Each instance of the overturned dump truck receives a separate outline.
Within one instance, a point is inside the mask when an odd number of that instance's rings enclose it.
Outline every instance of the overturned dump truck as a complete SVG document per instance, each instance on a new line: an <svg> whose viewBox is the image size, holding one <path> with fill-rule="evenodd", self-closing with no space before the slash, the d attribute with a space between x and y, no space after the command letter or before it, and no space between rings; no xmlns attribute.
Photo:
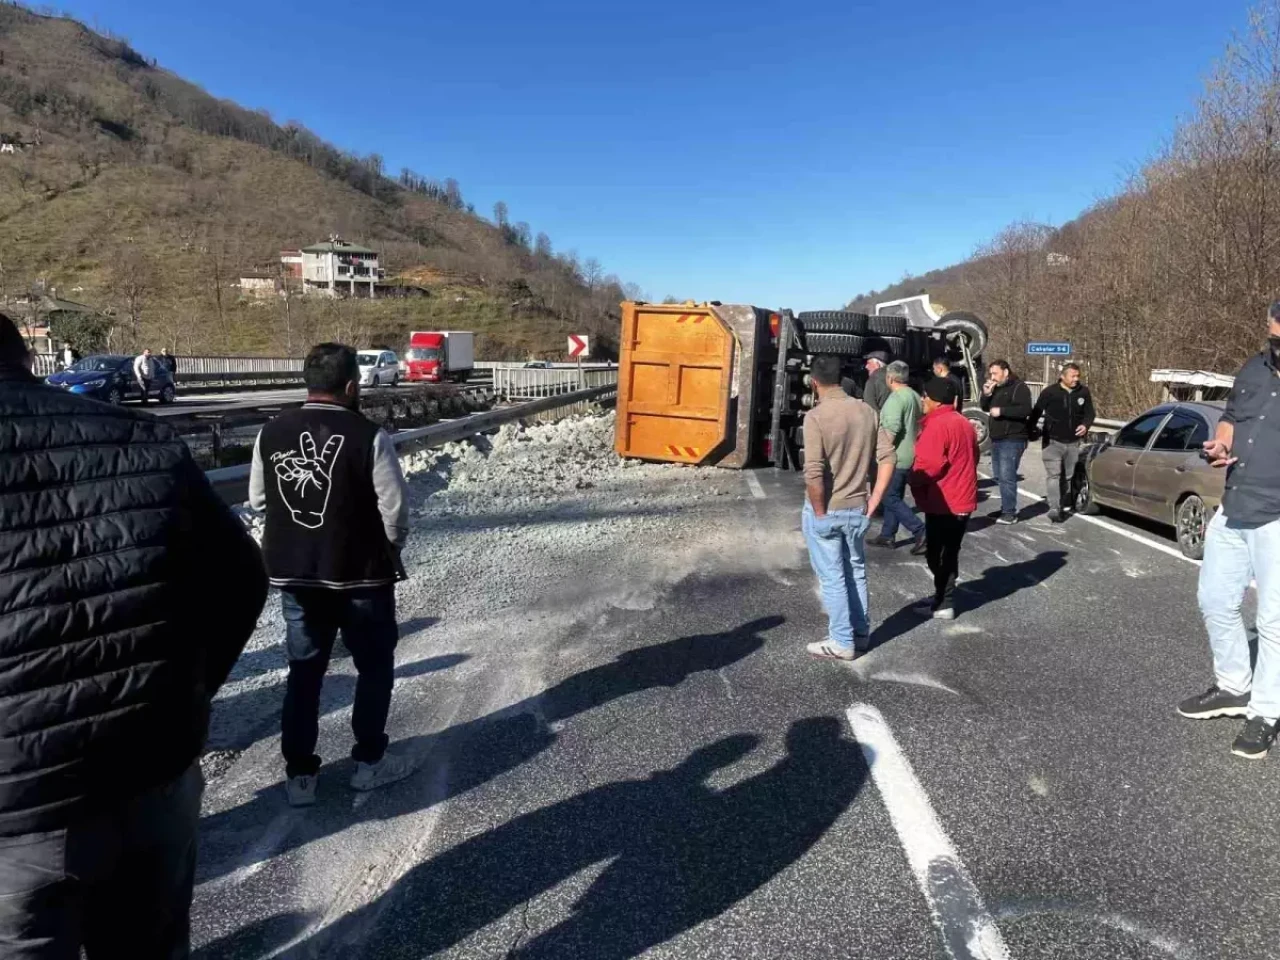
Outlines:
<svg viewBox="0 0 1280 960"><path fill-rule="evenodd" d="M808 369L815 355L832 353L843 358L846 389L858 395L866 381L865 357L878 350L908 363L916 387L930 376L933 360L946 356L965 385L965 410L984 448L987 442L987 416L977 408L977 387L987 332L981 320L966 312L936 314L926 295L878 305L875 315L833 310L797 314L742 304L673 304L623 303L617 408L616 450L622 457L734 468L770 464L782 469L799 469L803 460L802 418L817 400Z"/></svg>

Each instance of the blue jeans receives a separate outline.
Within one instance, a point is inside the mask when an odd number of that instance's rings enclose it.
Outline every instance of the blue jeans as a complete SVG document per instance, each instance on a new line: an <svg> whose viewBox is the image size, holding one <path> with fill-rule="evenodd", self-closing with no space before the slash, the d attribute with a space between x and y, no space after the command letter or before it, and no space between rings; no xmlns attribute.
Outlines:
<svg viewBox="0 0 1280 960"><path fill-rule="evenodd" d="M892 478L883 498L883 520L881 536L891 539L895 537L900 524L908 530L913 536L918 538L924 530L924 521L903 501L910 469L898 467L894 471Z"/></svg>
<svg viewBox="0 0 1280 960"><path fill-rule="evenodd" d="M822 519L816 516L807 500L802 511L802 530L807 541L811 565L819 581L823 603L829 618L829 641L843 648L865 646L870 633L865 555L865 538L870 522L863 509L830 511Z"/></svg>
<svg viewBox="0 0 1280 960"><path fill-rule="evenodd" d="M1001 499L1001 511L1006 517L1018 514L1017 490L1019 465L1027 446L1027 441L1019 439L992 440L991 450L992 473L998 483Z"/></svg>
<svg viewBox="0 0 1280 960"><path fill-rule="evenodd" d="M316 774L322 762L316 753L321 688L339 629L358 673L351 722L356 741L351 756L357 762L376 763L383 757L388 741L385 730L394 679L394 653L398 639L393 585L353 590L297 588L281 590L281 605L286 627L286 650L289 666L283 712L281 747L288 777Z"/></svg>
<svg viewBox="0 0 1280 960"><path fill-rule="evenodd" d="M1260 716L1273 723L1280 718L1280 519L1258 528L1246 529L1233 525L1220 508L1208 526L1199 580L1198 599L1210 642L1218 687L1233 694L1251 693L1249 716ZM1242 613L1243 599L1252 579L1257 581L1256 625L1258 637L1256 665L1252 665L1248 640Z"/></svg>

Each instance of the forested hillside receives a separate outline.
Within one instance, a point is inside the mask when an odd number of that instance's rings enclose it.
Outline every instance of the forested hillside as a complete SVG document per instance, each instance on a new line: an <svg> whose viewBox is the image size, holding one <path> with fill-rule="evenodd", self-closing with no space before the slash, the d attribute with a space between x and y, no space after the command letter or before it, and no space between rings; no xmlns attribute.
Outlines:
<svg viewBox="0 0 1280 960"><path fill-rule="evenodd" d="M616 311L625 291L596 261L554 251L550 238L510 219L502 203L486 221L467 204L459 183L406 170L389 174L377 154L355 156L325 143L297 122L276 123L269 115L220 100L159 66L121 39L100 35L71 19L41 15L8 2L0 4L0 130L17 149L0 153L0 304L11 304L36 289L100 307L110 315L101 332L117 350L163 344L182 352L289 352L326 335L364 343L393 342L409 329L453 326L478 330L482 355L494 356L560 355L567 332L591 332L606 349L616 340ZM278 250L322 241L333 233L380 250L389 277L408 273L430 293L426 298L369 302L314 298L241 302L236 282L241 273L274 270Z"/></svg>
<svg viewBox="0 0 1280 960"><path fill-rule="evenodd" d="M1027 340L1069 339L1110 415L1138 411L1159 395L1148 379L1151 368L1195 368L1231 373L1264 343L1266 306L1280 296L1280 5L1270 2L1255 12L1252 32L1228 48L1190 118L1177 129L1168 147L1152 158L1122 190L1059 229L1032 223L1015 223L978 249L969 261L854 298L855 306L926 292L950 309L969 309L987 317L995 340L987 356L1004 355L1025 369Z"/></svg>

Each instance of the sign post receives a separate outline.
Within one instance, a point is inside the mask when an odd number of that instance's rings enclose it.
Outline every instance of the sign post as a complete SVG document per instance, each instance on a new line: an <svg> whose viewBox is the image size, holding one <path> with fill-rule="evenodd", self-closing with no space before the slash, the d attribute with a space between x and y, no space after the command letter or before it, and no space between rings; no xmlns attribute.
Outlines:
<svg viewBox="0 0 1280 960"><path fill-rule="evenodd" d="M1026 349L1027 356L1044 356L1044 385L1048 386L1050 382L1051 357L1069 357L1072 352L1071 344L1067 342L1028 342Z"/></svg>
<svg viewBox="0 0 1280 960"><path fill-rule="evenodd" d="M568 354L571 359L576 359L578 368L578 385L581 390L583 386L582 361L584 357L590 355L589 335L568 335Z"/></svg>

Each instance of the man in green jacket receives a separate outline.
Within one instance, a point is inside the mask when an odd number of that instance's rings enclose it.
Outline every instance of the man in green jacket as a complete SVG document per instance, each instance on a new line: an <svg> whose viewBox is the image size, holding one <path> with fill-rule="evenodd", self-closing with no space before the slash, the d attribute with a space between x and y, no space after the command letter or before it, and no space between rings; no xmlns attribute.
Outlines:
<svg viewBox="0 0 1280 960"><path fill-rule="evenodd" d="M890 392L880 413L880 428L892 442L895 452L895 469L883 500L883 525L880 534L867 540L868 544L893 547L899 525L906 527L915 541L910 553L921 556L925 551L925 524L903 500L908 476L914 461L914 447L922 411L921 399L908 384L909 368L903 361L894 361L885 368L885 378Z"/></svg>

